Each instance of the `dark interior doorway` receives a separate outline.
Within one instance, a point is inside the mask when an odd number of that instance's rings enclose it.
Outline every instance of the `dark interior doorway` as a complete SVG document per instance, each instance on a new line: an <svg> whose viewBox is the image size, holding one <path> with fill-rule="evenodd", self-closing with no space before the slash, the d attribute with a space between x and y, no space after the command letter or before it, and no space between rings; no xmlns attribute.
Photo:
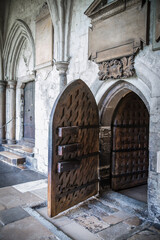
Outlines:
<svg viewBox="0 0 160 240"><path fill-rule="evenodd" d="M35 138L35 82L34 81L26 83L24 90L24 118L23 129L23 133L24 141L29 142L33 142L34 144Z"/></svg>
<svg viewBox="0 0 160 240"><path fill-rule="evenodd" d="M135 94L135 93L131 92L121 99L116 108L113 116L112 123L112 157L111 180L111 185L112 189L117 191L119 190L133 188L138 186L147 184L148 173L149 157L148 145L149 137L149 114L147 109L145 105L141 99ZM122 191L123 194L127 193L126 191ZM132 195L134 199L134 194L132 194Z"/></svg>

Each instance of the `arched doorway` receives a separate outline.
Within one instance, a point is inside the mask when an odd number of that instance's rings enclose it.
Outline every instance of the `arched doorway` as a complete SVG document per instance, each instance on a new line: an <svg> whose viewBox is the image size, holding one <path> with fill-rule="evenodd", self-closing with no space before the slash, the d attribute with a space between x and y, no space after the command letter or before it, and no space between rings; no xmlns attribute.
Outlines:
<svg viewBox="0 0 160 240"><path fill-rule="evenodd" d="M115 109L112 119L111 134L112 134L111 161L111 186L113 190L117 190L124 189L141 185L147 183L149 158L148 153L149 126L149 114L147 109L145 105L141 99L134 92L130 92L121 99Z"/></svg>

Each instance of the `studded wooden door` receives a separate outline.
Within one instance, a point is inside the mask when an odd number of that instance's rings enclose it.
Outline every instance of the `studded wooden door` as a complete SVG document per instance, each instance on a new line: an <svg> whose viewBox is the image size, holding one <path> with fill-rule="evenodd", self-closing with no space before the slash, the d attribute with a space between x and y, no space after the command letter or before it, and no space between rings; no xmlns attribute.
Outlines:
<svg viewBox="0 0 160 240"><path fill-rule="evenodd" d="M98 177L99 155L99 123L98 108L93 95L87 85L82 80L76 80L68 85L66 89L60 94L55 103L51 114L49 134L49 145L48 190L48 214L52 217L82 201L98 193Z"/></svg>
<svg viewBox="0 0 160 240"><path fill-rule="evenodd" d="M134 93L130 93L122 99L119 103L117 107L113 118L112 131L112 137L113 141L112 146L112 189L117 190L132 187L143 184L147 183L148 171L148 149L149 127L149 116L148 111L141 99Z"/></svg>
<svg viewBox="0 0 160 240"><path fill-rule="evenodd" d="M24 140L34 142L35 136L35 116L34 118L35 112L35 82L27 82L24 89L24 120L23 124Z"/></svg>

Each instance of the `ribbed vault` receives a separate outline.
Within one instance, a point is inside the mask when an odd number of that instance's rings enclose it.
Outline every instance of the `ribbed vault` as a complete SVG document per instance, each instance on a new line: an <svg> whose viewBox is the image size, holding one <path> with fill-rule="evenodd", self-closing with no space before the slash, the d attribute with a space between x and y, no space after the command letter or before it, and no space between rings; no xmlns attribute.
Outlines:
<svg viewBox="0 0 160 240"><path fill-rule="evenodd" d="M33 57L33 65L35 65L35 49L34 42L31 31L28 26L25 22L19 19L17 19L13 25L9 33L4 46L3 56L4 60L4 65L5 79L8 80L15 80L16 78L16 70L17 62L23 45L27 40L30 44L32 49Z"/></svg>

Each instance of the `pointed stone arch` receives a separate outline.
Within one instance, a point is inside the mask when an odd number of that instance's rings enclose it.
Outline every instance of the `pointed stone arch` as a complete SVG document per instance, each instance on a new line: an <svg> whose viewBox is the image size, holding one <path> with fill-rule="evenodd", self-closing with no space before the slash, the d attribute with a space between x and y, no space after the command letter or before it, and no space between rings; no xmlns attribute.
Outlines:
<svg viewBox="0 0 160 240"><path fill-rule="evenodd" d="M4 47L3 55L4 61L4 66L5 76L6 80L15 80L16 78L16 69L17 63L22 47L27 39L30 44L32 49L33 55L33 69L35 65L35 51L34 40L30 29L26 23L22 20L21 19L17 19L13 25L9 33L6 41Z"/></svg>
<svg viewBox="0 0 160 240"><path fill-rule="evenodd" d="M22 20L21 19L17 19L12 26L7 36L4 46L3 52L4 74L4 79L6 80L7 84L6 97L7 101L6 110L7 114L6 115L6 121L10 121L10 122L7 126L6 137L8 144L12 144L16 143L16 130L18 129L18 125L20 130L22 124L21 117L18 118L17 115L20 111L20 105L16 105L21 101L17 100L17 96L19 96L16 91L20 92L19 88L16 87L18 78L17 73L17 68L19 59L23 48L25 43L27 42L30 46L32 53L33 61L32 66L32 70L34 70L35 64L35 49L34 40L30 29L26 23ZM26 77L30 80L30 78L32 74ZM19 123L17 125L17 119L19 119ZM26 78L24 81L26 82ZM22 82L23 84L23 79Z"/></svg>

